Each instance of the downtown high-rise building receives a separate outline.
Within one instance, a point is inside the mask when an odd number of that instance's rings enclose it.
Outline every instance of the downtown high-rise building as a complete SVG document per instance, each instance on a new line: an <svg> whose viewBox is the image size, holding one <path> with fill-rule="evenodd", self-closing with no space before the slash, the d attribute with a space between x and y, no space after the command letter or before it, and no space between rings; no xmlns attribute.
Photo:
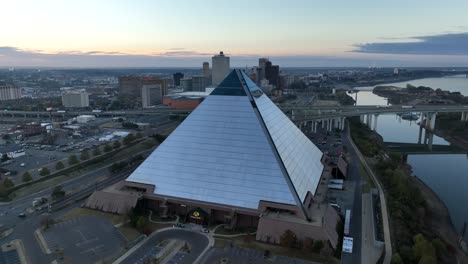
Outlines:
<svg viewBox="0 0 468 264"><path fill-rule="evenodd" d="M209 78L211 74L210 69L209 62L203 62L202 74L205 78Z"/></svg>
<svg viewBox="0 0 468 264"><path fill-rule="evenodd" d="M173 76L174 86L180 86L180 81L183 77L184 79L184 74L180 72L176 72L178 73L174 73Z"/></svg>
<svg viewBox="0 0 468 264"><path fill-rule="evenodd" d="M258 67L255 68L255 74L256 84L261 85L263 80L268 80L269 84L273 85L277 88L281 87L280 86L280 77L279 73L280 73L278 65L272 65L272 62L267 58L260 58Z"/></svg>
<svg viewBox="0 0 468 264"><path fill-rule="evenodd" d="M65 107L75 108L79 108L88 107L89 105L89 95L85 89L79 89L77 90L64 90L62 94L62 105Z"/></svg>
<svg viewBox="0 0 468 264"><path fill-rule="evenodd" d="M119 96L127 98L136 102L141 102L143 106L148 106L162 103L162 97L167 94L168 88L168 80L155 77L129 76L123 76L119 78ZM149 97L150 92L155 94ZM145 94L144 91L148 91ZM146 90L150 89L151 91ZM154 87L158 87L157 89Z"/></svg>
<svg viewBox="0 0 468 264"><path fill-rule="evenodd" d="M21 90L19 87L12 85L8 84L2 85L0 83L0 101L8 100L12 100L21 98Z"/></svg>
<svg viewBox="0 0 468 264"><path fill-rule="evenodd" d="M212 85L216 86L220 84L223 79L229 74L230 68L230 59L227 55L226 57L222 51L219 54L212 57Z"/></svg>

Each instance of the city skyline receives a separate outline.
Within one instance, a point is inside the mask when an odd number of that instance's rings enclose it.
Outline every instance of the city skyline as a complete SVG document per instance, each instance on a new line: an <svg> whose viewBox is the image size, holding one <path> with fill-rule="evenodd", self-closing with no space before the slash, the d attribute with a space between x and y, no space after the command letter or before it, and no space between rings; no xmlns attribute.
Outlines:
<svg viewBox="0 0 468 264"><path fill-rule="evenodd" d="M232 58L232 67L254 66L259 57L268 57L285 67L359 67L468 66L468 28L463 11L468 8L467 1L452 0L444 3L437 1L426 1L423 5L396 0L389 3L377 3L367 0L355 1L351 3L321 3L314 1L295 0L284 6L281 1L234 2L222 1L204 1L203 4L183 0L180 4L154 1L58 1L52 0L39 2L24 0L3 3L5 26L0 29L0 67L196 67L221 50Z"/></svg>

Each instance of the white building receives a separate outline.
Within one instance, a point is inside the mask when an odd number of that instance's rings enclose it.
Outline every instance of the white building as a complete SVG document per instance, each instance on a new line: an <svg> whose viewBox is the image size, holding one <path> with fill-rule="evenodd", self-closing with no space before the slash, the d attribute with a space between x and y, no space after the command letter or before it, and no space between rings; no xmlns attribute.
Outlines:
<svg viewBox="0 0 468 264"><path fill-rule="evenodd" d="M163 95L162 85L160 84L152 84L150 85L143 85L141 94L142 96L142 107L144 108L148 108L155 105L160 104L162 103Z"/></svg>
<svg viewBox="0 0 468 264"><path fill-rule="evenodd" d="M84 88L79 90L67 90L62 93L62 103L64 107L88 107L89 105L89 95Z"/></svg>
<svg viewBox="0 0 468 264"><path fill-rule="evenodd" d="M0 101L8 100L12 100L21 98L21 90L20 88L13 85L5 84L7 85L0 85Z"/></svg>
<svg viewBox="0 0 468 264"><path fill-rule="evenodd" d="M79 115L81 116L77 116L76 121L77 119L77 123L84 124L90 122L88 121L92 121L96 119L97 118L93 115Z"/></svg>
<svg viewBox="0 0 468 264"><path fill-rule="evenodd" d="M227 55L226 57L222 51L219 54L212 57L212 85L216 86L221 83L222 80L229 74L230 66L230 59Z"/></svg>

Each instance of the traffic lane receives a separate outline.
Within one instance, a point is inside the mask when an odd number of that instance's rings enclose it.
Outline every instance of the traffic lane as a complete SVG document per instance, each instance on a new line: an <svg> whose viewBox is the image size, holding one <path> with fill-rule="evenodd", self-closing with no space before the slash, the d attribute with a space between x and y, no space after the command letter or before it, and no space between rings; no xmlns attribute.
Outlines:
<svg viewBox="0 0 468 264"><path fill-rule="evenodd" d="M18 214L24 212L32 206L32 202L36 197L49 196L52 192L55 187L55 185L38 192L6 204L0 204L0 223L6 226L14 226L18 220ZM89 187L95 185L95 179L99 176L101 176L105 174L109 175L110 173L108 168L112 165L110 165L100 168L76 178L70 180L60 184L65 192L86 186ZM152 151L152 149L146 150L139 153L145 156L149 155Z"/></svg>
<svg viewBox="0 0 468 264"><path fill-rule="evenodd" d="M351 236L353 237L353 254L343 253L342 258L343 256L342 263L361 263L362 226L362 191L360 169L358 165L360 164L359 160L355 151L351 146L347 136L347 132L346 130L342 138L343 144L348 146L348 156L350 161L348 168L348 179L356 182L355 183L354 204L353 206L350 227Z"/></svg>
<svg viewBox="0 0 468 264"><path fill-rule="evenodd" d="M174 239L186 241L189 245L190 251L183 259L181 263L192 264L199 256L208 245L208 238L204 234L186 230L178 228L173 228L173 229L162 231L150 236L148 240L121 263L125 263L132 264L136 262L148 251L156 245L161 242L165 240Z"/></svg>
<svg viewBox="0 0 468 264"><path fill-rule="evenodd" d="M2 224L9 225L14 225L18 220L18 214L24 212L32 206L32 202L36 197L49 196L52 192L52 190L56 187L54 186L45 189L32 195L28 196L4 205L0 205L0 217ZM63 188L66 192L79 187L94 185L94 181L91 181L98 176L103 173L108 173L108 167L104 167L91 172L84 175L78 178L75 178L61 184Z"/></svg>

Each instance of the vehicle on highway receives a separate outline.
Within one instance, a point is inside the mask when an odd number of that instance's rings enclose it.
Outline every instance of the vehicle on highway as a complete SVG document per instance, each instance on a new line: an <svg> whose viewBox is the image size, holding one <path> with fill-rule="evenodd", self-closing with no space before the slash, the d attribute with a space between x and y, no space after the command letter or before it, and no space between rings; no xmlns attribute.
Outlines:
<svg viewBox="0 0 468 264"><path fill-rule="evenodd" d="M185 226L185 225L181 223L177 223L172 226L175 227L184 228Z"/></svg>
<svg viewBox="0 0 468 264"><path fill-rule="evenodd" d="M330 203L331 208L332 206L339 214L341 212L341 208L338 204L334 203Z"/></svg>
<svg viewBox="0 0 468 264"><path fill-rule="evenodd" d="M414 108L414 106L408 105L404 105L400 107L403 109L410 109Z"/></svg>
<svg viewBox="0 0 468 264"><path fill-rule="evenodd" d="M23 218L27 217L26 216L26 215L23 211L23 213L18 214L18 217Z"/></svg>
<svg viewBox="0 0 468 264"><path fill-rule="evenodd" d="M202 231L200 232L205 233L209 233L209 229L205 228L204 228L200 230Z"/></svg>
<svg viewBox="0 0 468 264"><path fill-rule="evenodd" d="M345 234L346 236L350 234L350 224L351 214L351 210L346 210L345 217L344 236Z"/></svg>
<svg viewBox="0 0 468 264"><path fill-rule="evenodd" d="M26 163L22 163L21 162L20 167L25 167L26 165Z"/></svg>

